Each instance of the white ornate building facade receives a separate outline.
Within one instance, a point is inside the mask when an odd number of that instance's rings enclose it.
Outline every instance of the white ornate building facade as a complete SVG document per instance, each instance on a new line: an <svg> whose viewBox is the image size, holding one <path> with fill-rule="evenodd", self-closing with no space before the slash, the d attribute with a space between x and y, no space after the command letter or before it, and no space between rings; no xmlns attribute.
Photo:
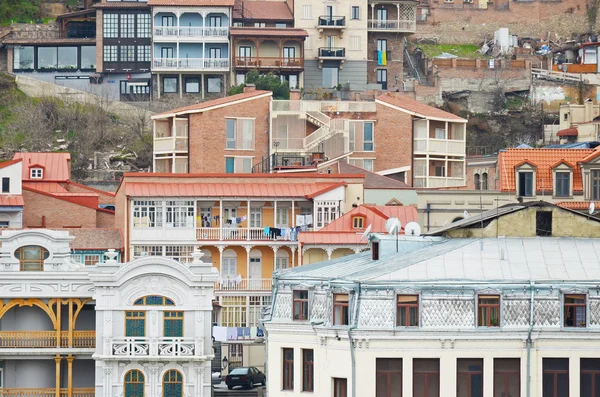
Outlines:
<svg viewBox="0 0 600 397"><path fill-rule="evenodd" d="M202 262L199 250L193 253L189 264L162 257L146 257L122 264L114 260L116 253L110 250L104 263L88 266L72 261L69 244L73 238L67 231L33 230L3 231L1 236L0 261L0 352L0 384L3 396L109 397L116 396L210 396L210 361L213 357L211 338L211 322L213 287L217 274L210 263Z"/></svg>
<svg viewBox="0 0 600 397"><path fill-rule="evenodd" d="M594 381L600 374L600 247L596 239L548 238L511 238L424 240L420 248L413 246L407 256L406 243L400 240L400 254L395 253L395 241L375 237L372 242L373 251L289 270L276 275L272 311L265 323L267 334L269 396L296 396L311 392L315 395L339 397L375 396L452 397L534 396L538 397L595 396L600 392L600 384Z"/></svg>

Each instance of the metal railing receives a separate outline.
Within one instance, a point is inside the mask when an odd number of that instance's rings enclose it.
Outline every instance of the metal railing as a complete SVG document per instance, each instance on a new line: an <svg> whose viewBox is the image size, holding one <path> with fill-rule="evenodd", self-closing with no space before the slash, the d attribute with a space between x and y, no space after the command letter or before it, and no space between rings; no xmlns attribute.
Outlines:
<svg viewBox="0 0 600 397"><path fill-rule="evenodd" d="M209 241L214 240L218 241L229 240L239 240L262 241L274 241L276 240L289 241L290 237L280 236L274 236L272 233L266 234L264 227L253 227L249 228L243 227L235 228L201 227L197 229L196 236L198 241Z"/></svg>
<svg viewBox="0 0 600 397"><path fill-rule="evenodd" d="M416 20L368 20L368 30L394 31L412 32L416 31Z"/></svg>
<svg viewBox="0 0 600 397"><path fill-rule="evenodd" d="M0 396L5 397L56 397L56 388L0 388ZM71 397L95 397L95 388L73 388L71 391ZM59 393L60 397L69 397L69 388L60 388Z"/></svg>
<svg viewBox="0 0 600 397"><path fill-rule="evenodd" d="M304 59L299 57L292 58L280 57L257 57L253 56L247 57L241 57L235 56L233 62L233 66L238 68L242 67L255 68L253 67L264 68L300 68L304 66Z"/></svg>
<svg viewBox="0 0 600 397"><path fill-rule="evenodd" d="M333 28L341 28L345 27L345 16L319 16L318 21L318 26L322 28L326 27Z"/></svg>
<svg viewBox="0 0 600 397"><path fill-rule="evenodd" d="M138 357L149 356L154 357L159 356L163 357L168 356L186 357L203 355L203 338L169 337L151 338L145 337L126 337L124 338L112 338L109 342L109 348L108 355L123 357Z"/></svg>
<svg viewBox="0 0 600 397"><path fill-rule="evenodd" d="M272 288L272 279L243 279L239 280L233 279L223 279L215 282L215 290L218 291L270 291Z"/></svg>
<svg viewBox="0 0 600 397"><path fill-rule="evenodd" d="M154 26L154 36L165 37L227 37L229 32L229 27L187 27L165 26Z"/></svg>
<svg viewBox="0 0 600 397"><path fill-rule="evenodd" d="M345 48L339 47L321 47L319 48L318 49L318 56L321 58L345 58Z"/></svg>
<svg viewBox="0 0 600 397"><path fill-rule="evenodd" d="M61 331L60 336L60 345L57 347L57 331L0 331L0 348L54 348L58 347L65 348L69 348L69 335L68 331ZM72 348L94 348L96 345L96 331L73 331Z"/></svg>
<svg viewBox="0 0 600 397"><path fill-rule="evenodd" d="M206 70L229 69L229 58L155 58L153 61L153 67L159 69L183 69Z"/></svg>

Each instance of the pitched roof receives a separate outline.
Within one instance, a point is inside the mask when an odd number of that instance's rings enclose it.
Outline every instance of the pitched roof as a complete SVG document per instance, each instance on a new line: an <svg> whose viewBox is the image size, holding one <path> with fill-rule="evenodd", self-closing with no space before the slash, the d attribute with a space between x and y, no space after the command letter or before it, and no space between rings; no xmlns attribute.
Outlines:
<svg viewBox="0 0 600 397"><path fill-rule="evenodd" d="M125 193L127 196L140 197L195 197L199 196L206 197L259 197L263 198L278 197L303 197L308 198L313 197L342 186L343 182L321 183L275 183L273 184L263 183L160 183L130 182L125 185Z"/></svg>
<svg viewBox="0 0 600 397"><path fill-rule="evenodd" d="M237 28L231 28L230 31L231 36L236 36L271 37L308 37L308 33L305 29L287 28L264 28L242 27Z"/></svg>
<svg viewBox="0 0 600 397"><path fill-rule="evenodd" d="M16 164L22 161L22 159L12 159L14 160L9 160L0 162L0 169L5 168L12 165Z"/></svg>
<svg viewBox="0 0 600 397"><path fill-rule="evenodd" d="M573 172L573 192L581 192L583 188L579 162L583 161L585 157L593 153L594 149L547 149L543 148L533 149L507 149L499 153L498 160L500 172L500 190L512 192L516 190L515 174L515 167L522 163L526 162L536 167L536 186L538 190L553 190L552 180L553 181L552 167L556 164L563 161L576 166Z"/></svg>
<svg viewBox="0 0 600 397"><path fill-rule="evenodd" d="M564 202L560 202L556 203L557 206L568 209L575 210L585 210L587 211L590 205L590 201L562 201ZM594 202L595 208L600 210L600 202Z"/></svg>
<svg viewBox="0 0 600 397"><path fill-rule="evenodd" d="M93 45L97 42L95 38L50 38L36 37L34 38L26 38L4 39L3 42L5 44L36 44L41 43L51 45L75 45L79 44L84 45Z"/></svg>
<svg viewBox="0 0 600 397"><path fill-rule="evenodd" d="M129 9L133 8L137 9L141 9L148 8L148 4L144 2L122 1L112 1L108 2L104 2L95 4L91 7L96 8L104 8Z"/></svg>
<svg viewBox="0 0 600 397"><path fill-rule="evenodd" d="M148 0L148 5L153 6L212 6L233 7L235 0Z"/></svg>
<svg viewBox="0 0 600 397"><path fill-rule="evenodd" d="M251 100L263 96L272 96L272 91L256 90L250 92L238 94L200 103L193 105L183 107L153 115L151 119L157 119L169 117L173 117L174 115L178 115L192 113L198 113L218 107L222 107L232 105L239 101Z"/></svg>
<svg viewBox="0 0 600 397"><path fill-rule="evenodd" d="M26 152L19 152L14 155L14 160L23 159L22 176L23 182L29 181L34 182L66 182L70 180L70 154L62 152L60 153L48 153ZM40 166L44 168L43 179L30 179L30 167L35 165Z"/></svg>
<svg viewBox="0 0 600 397"><path fill-rule="evenodd" d="M409 185L403 182L360 168L343 161L338 162L339 172L343 174L365 174L364 189L412 189Z"/></svg>
<svg viewBox="0 0 600 397"><path fill-rule="evenodd" d="M264 21L269 20L276 20L281 21L288 20L293 21L293 16L291 11L285 1L244 0L236 0L233 12L233 19L258 20Z"/></svg>
<svg viewBox="0 0 600 397"><path fill-rule="evenodd" d="M107 228L73 228L68 230L70 235L74 236L76 238L72 241L73 249L86 249L90 250L95 249L123 249L123 238L119 229Z"/></svg>
<svg viewBox="0 0 600 397"><path fill-rule="evenodd" d="M448 112L436 108L419 102L404 95L395 95L391 93L387 93L376 98L376 102L391 105L395 107L400 108L407 112L419 117L460 122L467 122L467 120Z"/></svg>
<svg viewBox="0 0 600 397"><path fill-rule="evenodd" d="M20 195L0 195L0 206L22 206L24 205L24 201L22 196Z"/></svg>

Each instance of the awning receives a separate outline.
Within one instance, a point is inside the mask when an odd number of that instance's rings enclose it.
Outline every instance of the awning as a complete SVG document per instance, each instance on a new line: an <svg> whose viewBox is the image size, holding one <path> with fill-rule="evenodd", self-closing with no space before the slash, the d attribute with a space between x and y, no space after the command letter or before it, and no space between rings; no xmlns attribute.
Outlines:
<svg viewBox="0 0 600 397"><path fill-rule="evenodd" d="M572 127L570 128L569 128L558 131L557 136L561 137L568 136L578 136L578 131L576 127Z"/></svg>

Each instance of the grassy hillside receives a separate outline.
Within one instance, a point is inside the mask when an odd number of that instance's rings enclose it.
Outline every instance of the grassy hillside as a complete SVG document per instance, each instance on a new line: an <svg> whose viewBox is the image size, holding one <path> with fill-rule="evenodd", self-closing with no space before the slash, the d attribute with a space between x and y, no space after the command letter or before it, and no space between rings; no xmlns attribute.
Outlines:
<svg viewBox="0 0 600 397"><path fill-rule="evenodd" d="M0 25L5 25L10 24L11 20L24 22L35 21L39 20L40 16L40 6L41 0L0 0Z"/></svg>

